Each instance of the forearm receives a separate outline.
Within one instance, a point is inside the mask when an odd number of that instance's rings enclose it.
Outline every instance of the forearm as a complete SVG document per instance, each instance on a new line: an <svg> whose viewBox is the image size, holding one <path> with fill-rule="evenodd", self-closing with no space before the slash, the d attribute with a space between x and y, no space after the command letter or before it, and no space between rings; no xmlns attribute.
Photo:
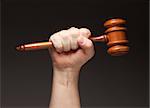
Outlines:
<svg viewBox="0 0 150 108"><path fill-rule="evenodd" d="M50 37L50 41L52 41L54 47L50 48L49 49L51 56L54 69L53 76L52 91L51 95L51 99L50 103L49 108L80 108L80 101L78 87L79 72L81 67L89 60L93 57L95 52L94 49L92 41L89 39L88 39L91 35L91 31L85 28L78 29L78 28L73 27L67 30L63 30L54 34Z"/></svg>
<svg viewBox="0 0 150 108"><path fill-rule="evenodd" d="M80 101L78 88L78 84L79 70L64 70L60 72L61 71L55 70L54 69L53 76L52 91L51 95L51 99L50 103L49 108L80 108Z"/></svg>

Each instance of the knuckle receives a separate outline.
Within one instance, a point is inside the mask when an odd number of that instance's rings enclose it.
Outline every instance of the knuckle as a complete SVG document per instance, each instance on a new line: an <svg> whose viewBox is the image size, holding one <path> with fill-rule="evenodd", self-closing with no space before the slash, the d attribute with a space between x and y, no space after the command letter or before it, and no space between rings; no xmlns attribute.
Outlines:
<svg viewBox="0 0 150 108"><path fill-rule="evenodd" d="M65 40L69 39L69 36L65 34L61 36L63 37L62 38Z"/></svg>
<svg viewBox="0 0 150 108"><path fill-rule="evenodd" d="M51 35L49 39L50 40L52 40L54 36L55 35Z"/></svg>
<svg viewBox="0 0 150 108"><path fill-rule="evenodd" d="M63 49L63 46L61 45L57 45L57 49Z"/></svg>
<svg viewBox="0 0 150 108"><path fill-rule="evenodd" d="M64 30L60 32L60 36L64 39L68 39L69 38L68 31L66 30Z"/></svg>
<svg viewBox="0 0 150 108"><path fill-rule="evenodd" d="M58 36L59 32L56 32L58 33L53 33L55 34L51 35L49 39L52 40L56 40L56 39L59 35Z"/></svg>
<svg viewBox="0 0 150 108"><path fill-rule="evenodd" d="M55 38L51 37L50 40L54 43L55 42Z"/></svg>
<svg viewBox="0 0 150 108"><path fill-rule="evenodd" d="M74 27L72 27L68 29L68 30L72 31L70 30L74 31L79 29L75 27Z"/></svg>
<svg viewBox="0 0 150 108"><path fill-rule="evenodd" d="M57 44L58 42L58 41L57 37L53 36L55 37L51 37L50 40L54 43L52 44Z"/></svg>
<svg viewBox="0 0 150 108"><path fill-rule="evenodd" d="M77 28L75 27L70 27L68 30Z"/></svg>
<svg viewBox="0 0 150 108"><path fill-rule="evenodd" d="M62 52L63 48L61 45L57 45L56 44L55 49L60 52L61 50Z"/></svg>
<svg viewBox="0 0 150 108"><path fill-rule="evenodd" d="M66 34L67 30L62 30L58 33L61 35L62 35Z"/></svg>
<svg viewBox="0 0 150 108"><path fill-rule="evenodd" d="M68 30L70 35L74 37L75 37L80 35L80 32L78 28L73 27Z"/></svg>
<svg viewBox="0 0 150 108"><path fill-rule="evenodd" d="M70 50L70 46L67 44L65 45L64 46L63 50L65 51L69 51Z"/></svg>
<svg viewBox="0 0 150 108"><path fill-rule="evenodd" d="M73 50L75 50L79 47L78 46L74 44L74 45L71 46L72 51Z"/></svg>
<svg viewBox="0 0 150 108"><path fill-rule="evenodd" d="M70 44L71 42L71 48L72 50L76 50L78 47L77 40L71 39Z"/></svg>
<svg viewBox="0 0 150 108"><path fill-rule="evenodd" d="M83 35L86 36L84 35L90 36L91 34L90 30L86 28L81 28L80 31L81 35Z"/></svg>

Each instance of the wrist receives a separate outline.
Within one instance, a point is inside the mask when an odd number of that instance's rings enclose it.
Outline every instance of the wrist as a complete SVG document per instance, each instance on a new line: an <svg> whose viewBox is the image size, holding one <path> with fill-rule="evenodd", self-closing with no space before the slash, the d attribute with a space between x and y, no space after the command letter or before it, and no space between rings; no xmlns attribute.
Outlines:
<svg viewBox="0 0 150 108"><path fill-rule="evenodd" d="M53 83L68 87L69 86L77 86L78 85L79 73L80 69L71 69L73 68L61 69L62 70L54 68L53 75Z"/></svg>

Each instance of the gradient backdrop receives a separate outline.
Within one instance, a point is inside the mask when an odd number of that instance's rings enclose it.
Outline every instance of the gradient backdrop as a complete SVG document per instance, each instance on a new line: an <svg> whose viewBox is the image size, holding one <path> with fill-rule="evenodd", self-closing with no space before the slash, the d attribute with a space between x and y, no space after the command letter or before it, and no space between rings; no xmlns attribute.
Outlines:
<svg viewBox="0 0 150 108"><path fill-rule="evenodd" d="M129 54L121 57L112 57L106 53L107 49L106 44L100 43L95 43L96 54L92 60L84 66L81 73L79 86L82 106L87 108L91 108L95 107L99 108L108 107L113 108L120 107L129 108L127 107L136 108L148 108L149 85L149 74L148 70L149 66L149 45L148 26L149 22L148 15L148 0L123 0L125 1L117 0L2 0L2 5L2 51L2 106L10 108L48 108L51 90L52 70L51 59L47 50L26 52L22 53L15 50L15 46L24 43L48 40L49 36L50 35L62 29L66 29L73 26L78 27L86 27L90 29L94 35L102 34L105 30L103 24L106 19L117 17L121 17L126 19L128 23L127 22L129 44L131 47Z"/></svg>

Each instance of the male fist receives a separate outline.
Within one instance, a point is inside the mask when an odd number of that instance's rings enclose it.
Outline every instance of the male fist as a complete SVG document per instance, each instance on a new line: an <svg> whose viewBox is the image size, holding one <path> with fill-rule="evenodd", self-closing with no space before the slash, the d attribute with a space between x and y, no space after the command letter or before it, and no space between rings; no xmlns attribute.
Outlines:
<svg viewBox="0 0 150 108"><path fill-rule="evenodd" d="M89 38L91 34L90 30L89 30L85 28L78 29L78 28L73 27L67 30L63 30L54 34L50 37L50 41L52 41L54 47L51 49L49 49L52 59L54 69L61 71L69 69L74 70L80 70L80 69L88 60L92 58L95 52L94 49L92 41L89 39L87 38Z"/></svg>

